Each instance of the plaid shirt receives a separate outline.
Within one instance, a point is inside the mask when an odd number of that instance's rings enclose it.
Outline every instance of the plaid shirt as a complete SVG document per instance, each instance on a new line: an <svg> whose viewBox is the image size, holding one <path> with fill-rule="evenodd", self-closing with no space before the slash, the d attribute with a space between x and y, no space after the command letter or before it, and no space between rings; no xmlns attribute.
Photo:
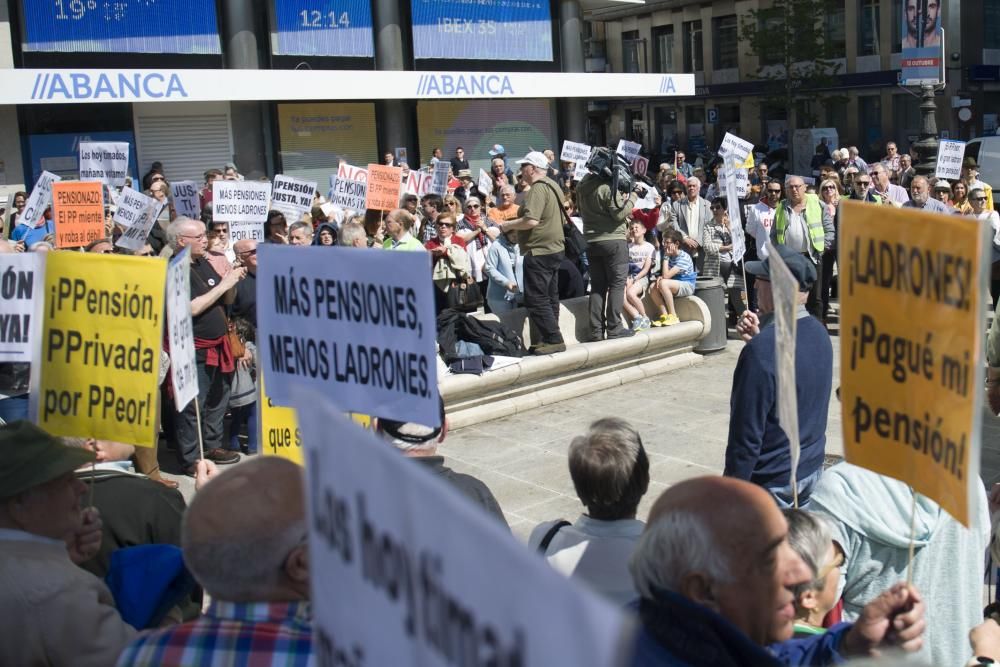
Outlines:
<svg viewBox="0 0 1000 667"><path fill-rule="evenodd" d="M118 667L295 667L313 664L311 609L309 602L271 603L239 603L213 601L203 616L191 622L143 634L124 650L118 661Z"/></svg>

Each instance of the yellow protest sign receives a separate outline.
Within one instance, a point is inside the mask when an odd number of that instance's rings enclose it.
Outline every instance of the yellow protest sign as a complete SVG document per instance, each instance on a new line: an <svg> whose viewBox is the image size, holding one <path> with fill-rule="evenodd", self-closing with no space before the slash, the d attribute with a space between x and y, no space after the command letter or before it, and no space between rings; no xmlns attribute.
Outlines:
<svg viewBox="0 0 1000 667"><path fill-rule="evenodd" d="M258 386L258 425L259 431L258 446L263 455L281 457L303 465L302 441L295 408L276 406L266 394L262 371L258 366L257 382Z"/></svg>
<svg viewBox="0 0 1000 667"><path fill-rule="evenodd" d="M37 424L54 435L88 437L118 441L151 448L157 443L160 352L162 348L166 260L115 255L58 252L47 255L38 344L40 348L32 365L32 387L29 408Z"/></svg>
<svg viewBox="0 0 1000 667"><path fill-rule="evenodd" d="M754 168L755 164L752 152L748 154L746 160L738 167L750 169Z"/></svg>
<svg viewBox="0 0 1000 667"><path fill-rule="evenodd" d="M988 294L983 255L986 245L982 223L974 219L845 201L841 211L839 292L841 301L841 393L846 457L849 462L903 481L934 501L968 527L973 494L980 491L980 408L982 399L984 300Z"/></svg>

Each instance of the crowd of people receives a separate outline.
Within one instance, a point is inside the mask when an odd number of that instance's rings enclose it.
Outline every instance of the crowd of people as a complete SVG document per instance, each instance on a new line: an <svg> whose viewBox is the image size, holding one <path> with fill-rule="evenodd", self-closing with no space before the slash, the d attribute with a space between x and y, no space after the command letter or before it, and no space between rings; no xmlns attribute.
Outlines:
<svg viewBox="0 0 1000 667"><path fill-rule="evenodd" d="M718 182L719 163L691 165L680 152L636 191L620 189L597 167L577 182L575 164L558 162L550 150L510 160L500 144L490 149L490 191L480 191L461 147L454 152L447 194L402 194L399 207L389 211L344 212L317 192L311 212L292 222L276 209L267 214L262 243L427 252L437 309L503 313L524 306L539 335L530 352L550 355L567 349L559 328L559 300L588 295L590 340L616 339L679 322L674 300L694 294L698 278L719 278L726 287L731 323L746 342L735 370L724 474L685 481L660 494L645 522L638 518L638 506L650 487L650 463L636 427L617 417L598 419L568 445L568 469L584 512L572 521L556 518L534 528L527 545L556 570L637 618L639 630L628 659L632 665L826 665L901 649L937 666L1000 662L1000 624L983 620L983 568L1000 508L1000 490L978 494L969 530L906 485L843 462L824 470L827 413L832 391L833 352L826 326L835 290L837 235L841 199L977 217L1000 229L990 186L979 180L975 160L966 159L959 182L925 178L890 143L885 158L867 164L852 147L814 161L815 175L773 178L763 161L753 169L739 224L753 241L737 263L728 206ZM200 220L176 215L162 165L154 164L141 181L145 191L168 205L138 256L169 256L188 248L199 396L178 414L162 363L161 428L183 472L195 478L196 493L189 505L158 469L156 450L103 441L55 438L26 421L30 371L26 364L0 363L0 606L9 626L0 638L0 663L15 665L307 665L314 661L303 470L282 458L254 457L222 473L218 466L261 452L256 437L256 284L258 240L230 242L228 223L212 221L212 181L242 179L234 164L206 172ZM799 287L797 378L801 456L794 476L787 438L777 421L769 247L780 253ZM436 450L449 430L443 405L440 429L377 418L376 432L506 527L503 511L486 483L450 469ZM154 610L139 617L123 607L121 591L98 580L127 566L128 548L162 545L163 581L139 578L139 589ZM50 210L33 226L18 223L27 195L19 192L0 252L56 251ZM108 215L107 234L81 250L96 253L127 252L113 244L120 233ZM991 335L990 366L1000 369L1000 324ZM1000 373L990 375L988 396L1000 406ZM85 482L102 485L90 503ZM445 159L436 148L431 164Z"/></svg>

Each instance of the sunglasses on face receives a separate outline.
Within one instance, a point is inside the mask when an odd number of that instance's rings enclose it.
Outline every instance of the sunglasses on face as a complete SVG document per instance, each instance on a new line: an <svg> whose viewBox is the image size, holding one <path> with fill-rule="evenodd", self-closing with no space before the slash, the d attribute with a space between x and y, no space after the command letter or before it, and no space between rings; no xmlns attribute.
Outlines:
<svg viewBox="0 0 1000 667"><path fill-rule="evenodd" d="M986 201L986 197L973 197L969 199L971 200L970 201L980 202L984 202Z"/></svg>
<svg viewBox="0 0 1000 667"><path fill-rule="evenodd" d="M823 186L822 190L835 190L836 188L835 186L831 185L826 185L828 186Z"/></svg>
<svg viewBox="0 0 1000 667"><path fill-rule="evenodd" d="M446 227L450 228L454 227L454 225L449 223L439 222L435 224L437 225L435 226L442 227Z"/></svg>
<svg viewBox="0 0 1000 667"><path fill-rule="evenodd" d="M481 208L480 205L474 204L473 205L469 205L465 208L468 210L478 210Z"/></svg>
<svg viewBox="0 0 1000 667"><path fill-rule="evenodd" d="M871 183L871 181L867 181L857 180L856 179L855 184L859 186L869 186Z"/></svg>
<svg viewBox="0 0 1000 667"><path fill-rule="evenodd" d="M768 188L767 193L773 195L780 195L782 190L778 189L769 189Z"/></svg>
<svg viewBox="0 0 1000 667"><path fill-rule="evenodd" d="M240 257L245 257L256 256L257 252L256 248L253 249L239 253L238 253Z"/></svg>

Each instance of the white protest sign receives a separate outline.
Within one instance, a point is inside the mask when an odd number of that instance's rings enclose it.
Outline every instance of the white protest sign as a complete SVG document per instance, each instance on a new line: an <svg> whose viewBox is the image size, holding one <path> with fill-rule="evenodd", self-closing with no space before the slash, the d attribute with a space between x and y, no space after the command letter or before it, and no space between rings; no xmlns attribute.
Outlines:
<svg viewBox="0 0 1000 667"><path fill-rule="evenodd" d="M961 178L961 168L966 144L962 141L948 140L941 139L939 143L935 173L936 178L952 179L956 180Z"/></svg>
<svg viewBox="0 0 1000 667"><path fill-rule="evenodd" d="M432 194L437 194L443 197L447 194L450 164L443 159L434 165L432 176L432 181L429 190Z"/></svg>
<svg viewBox="0 0 1000 667"><path fill-rule="evenodd" d="M748 170L744 168L734 166L730 168L724 165L723 169L719 173L718 183L721 190L725 190L728 186L728 179L732 177L735 183L737 197L743 199L748 196L750 187Z"/></svg>
<svg viewBox="0 0 1000 667"><path fill-rule="evenodd" d="M143 247L151 230L165 204L157 200L125 187L122 193L121 203L115 217L123 213L135 213L134 218L114 244L118 247L122 247L134 251L140 251ZM140 205L138 209L132 207L136 204Z"/></svg>
<svg viewBox="0 0 1000 667"><path fill-rule="evenodd" d="M331 190L329 196L330 201L340 208L355 211L364 211L367 192L367 171L366 178L362 180L354 180L337 176L331 176Z"/></svg>
<svg viewBox="0 0 1000 667"><path fill-rule="evenodd" d="M627 161L631 164L638 157L641 149L641 144L621 139L618 144L616 152L626 157Z"/></svg>
<svg viewBox="0 0 1000 667"><path fill-rule="evenodd" d="M257 249L260 257L257 278L258 322L258 349L268 380L268 393L276 405L290 406L292 385L300 384L330 396L342 410L436 426L440 419L436 371L436 325L432 282L427 279L431 267L429 253L367 253L348 248L298 248L268 244Z"/></svg>
<svg viewBox="0 0 1000 667"><path fill-rule="evenodd" d="M128 173L129 151L129 142L79 142L79 172L81 181L99 181L110 186L124 186Z"/></svg>
<svg viewBox="0 0 1000 667"><path fill-rule="evenodd" d="M18 222L32 227L36 226L45 211L52 203L52 183L63 180L59 176L43 170L31 192L22 213L18 218Z"/></svg>
<svg viewBox="0 0 1000 667"><path fill-rule="evenodd" d="M196 219L200 218L201 210L198 185L193 181L179 181L171 184L171 189L175 212L180 216Z"/></svg>
<svg viewBox="0 0 1000 667"><path fill-rule="evenodd" d="M181 253L173 258L168 266L166 284L166 299L171 379L176 410L180 412L199 394L193 332L192 314L190 303L190 247L185 247Z"/></svg>
<svg viewBox="0 0 1000 667"><path fill-rule="evenodd" d="M351 180L367 182L368 173L366 168L354 166L344 163L340 163L338 169L337 178L345 178Z"/></svg>
<svg viewBox="0 0 1000 667"><path fill-rule="evenodd" d="M117 203L118 207L112 219L112 222L128 229L141 219L151 202L158 201L150 197L129 187L123 187Z"/></svg>
<svg viewBox="0 0 1000 667"><path fill-rule="evenodd" d="M298 383L293 396L305 447L306 497L314 644L319 665L356 664L343 656L363 656L363 664L398 667L441 667L460 665L607 667L620 664L629 644L623 613L591 592L565 578L512 538L507 529L451 486L397 452L388 443L349 421L321 392L310 391Z"/></svg>
<svg viewBox="0 0 1000 667"><path fill-rule="evenodd" d="M253 239L259 242L264 240L263 226L267 219L271 197L271 183L256 181L232 181L214 180L213 185L213 222L229 222L230 241L231 245L243 239Z"/></svg>
<svg viewBox="0 0 1000 667"><path fill-rule="evenodd" d="M0 253L0 303L4 304L0 318L0 362L32 362L33 350L30 341L32 337L32 319L36 306L36 298L40 301L44 298L42 294L44 279L44 253Z"/></svg>
<svg viewBox="0 0 1000 667"><path fill-rule="evenodd" d="M415 195L422 197L429 192L432 179L432 174L419 170L411 170L407 176L406 193Z"/></svg>
<svg viewBox="0 0 1000 667"><path fill-rule="evenodd" d="M273 181L272 196L272 202L273 208L283 213L290 224L299 221L304 214L310 213L316 190L316 182L309 182L282 175L276 175Z"/></svg>
<svg viewBox="0 0 1000 667"><path fill-rule="evenodd" d="M493 182L489 174L480 167L478 182L478 189L481 194L485 196L490 196L493 192Z"/></svg>
<svg viewBox="0 0 1000 667"><path fill-rule="evenodd" d="M563 161L576 163L585 162L589 159L591 153L592 147L586 144L569 141L564 141L559 159Z"/></svg>
<svg viewBox="0 0 1000 667"><path fill-rule="evenodd" d="M776 249L768 243L769 273L774 302L775 324L777 414L779 423L789 440L791 455L791 484L794 494L797 498L797 483L796 474L799 461L800 449L796 381L796 352L798 299L799 287L798 283Z"/></svg>
<svg viewBox="0 0 1000 667"><path fill-rule="evenodd" d="M741 209L739 201L738 186L739 180L737 172L741 170L734 169L734 161L727 158L724 162L723 170L726 178L725 191L731 236L733 241L732 245L733 263L738 263L744 257L746 249L745 237L741 221Z"/></svg>
<svg viewBox="0 0 1000 667"><path fill-rule="evenodd" d="M741 163L743 163L753 150L753 143L743 139L731 133L727 132L718 151L719 155L725 157L729 157Z"/></svg>
<svg viewBox="0 0 1000 667"><path fill-rule="evenodd" d="M634 159L632 163L633 171L635 174L645 176L647 172L649 162L648 158L639 156Z"/></svg>
<svg viewBox="0 0 1000 667"><path fill-rule="evenodd" d="M577 162L574 169L573 180L578 181L582 180L589 172L585 162Z"/></svg>

